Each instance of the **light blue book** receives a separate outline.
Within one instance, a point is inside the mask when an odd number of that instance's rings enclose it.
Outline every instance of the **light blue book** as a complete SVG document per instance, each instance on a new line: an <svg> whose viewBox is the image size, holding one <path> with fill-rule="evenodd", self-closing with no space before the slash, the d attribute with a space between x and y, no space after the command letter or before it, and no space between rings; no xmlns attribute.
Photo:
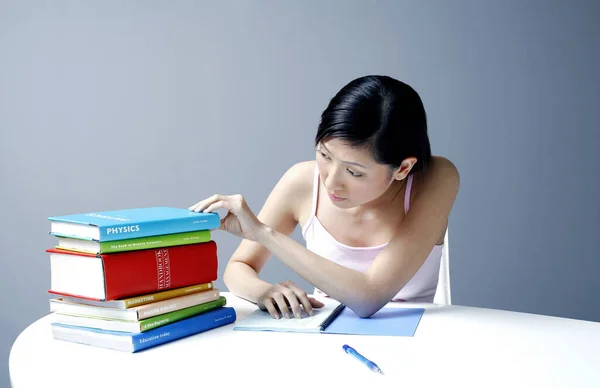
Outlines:
<svg viewBox="0 0 600 388"><path fill-rule="evenodd" d="M216 213L197 213L184 208L161 207L149 207L147 208L138 208L85 213L60 216L47 217L51 221L50 234L54 235L102 242L107 241L114 241L134 238L169 234L214 229L218 228L220 224L220 216Z"/></svg>

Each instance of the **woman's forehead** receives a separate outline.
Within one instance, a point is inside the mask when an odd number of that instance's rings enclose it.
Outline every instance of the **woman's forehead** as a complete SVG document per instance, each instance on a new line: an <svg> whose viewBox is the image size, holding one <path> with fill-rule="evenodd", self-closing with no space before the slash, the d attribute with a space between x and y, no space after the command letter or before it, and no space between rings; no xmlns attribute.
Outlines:
<svg viewBox="0 0 600 388"><path fill-rule="evenodd" d="M373 165L375 163L371 151L368 147L362 147L350 144L350 143L341 139L333 138L335 139L330 139L321 143L326 150L333 154L337 158L344 161L360 163L366 167Z"/></svg>

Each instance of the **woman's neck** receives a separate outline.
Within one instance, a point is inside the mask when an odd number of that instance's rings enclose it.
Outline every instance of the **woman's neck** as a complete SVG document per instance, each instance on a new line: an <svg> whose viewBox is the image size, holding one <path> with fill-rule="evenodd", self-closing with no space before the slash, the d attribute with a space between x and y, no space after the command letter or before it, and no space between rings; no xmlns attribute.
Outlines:
<svg viewBox="0 0 600 388"><path fill-rule="evenodd" d="M389 213L391 209L403 203L404 195L408 177L400 181L396 180L391 183L387 190L379 197L372 201L351 209L349 209L354 215L359 217L384 213L385 214Z"/></svg>

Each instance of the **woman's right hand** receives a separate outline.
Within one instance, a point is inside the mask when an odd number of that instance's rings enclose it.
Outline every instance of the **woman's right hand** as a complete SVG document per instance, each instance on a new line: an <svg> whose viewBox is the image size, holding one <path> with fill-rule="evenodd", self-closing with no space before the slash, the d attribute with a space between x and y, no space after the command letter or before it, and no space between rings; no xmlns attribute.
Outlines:
<svg viewBox="0 0 600 388"><path fill-rule="evenodd" d="M279 310L285 318L290 318L290 309L296 318L301 318L301 311L302 306L308 315L313 315L313 308L320 308L324 306L322 302L310 297L299 287L289 280L285 282L278 283L269 288L259 299L257 304L260 309L268 311L273 318L278 319L280 318Z"/></svg>

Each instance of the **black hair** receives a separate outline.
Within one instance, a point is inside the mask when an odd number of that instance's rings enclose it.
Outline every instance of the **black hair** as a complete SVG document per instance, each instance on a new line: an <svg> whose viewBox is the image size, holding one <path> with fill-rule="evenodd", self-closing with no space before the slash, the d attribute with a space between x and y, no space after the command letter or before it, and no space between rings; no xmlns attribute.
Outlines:
<svg viewBox="0 0 600 388"><path fill-rule="evenodd" d="M351 145L369 149L373 157L378 163L397 168L406 157L416 157L417 161L411 172L425 171L432 155L427 130L427 122L425 110L419 94L410 86L389 76L369 75L354 80L343 87L331 100L322 114L314 145L335 138L345 141Z"/></svg>

